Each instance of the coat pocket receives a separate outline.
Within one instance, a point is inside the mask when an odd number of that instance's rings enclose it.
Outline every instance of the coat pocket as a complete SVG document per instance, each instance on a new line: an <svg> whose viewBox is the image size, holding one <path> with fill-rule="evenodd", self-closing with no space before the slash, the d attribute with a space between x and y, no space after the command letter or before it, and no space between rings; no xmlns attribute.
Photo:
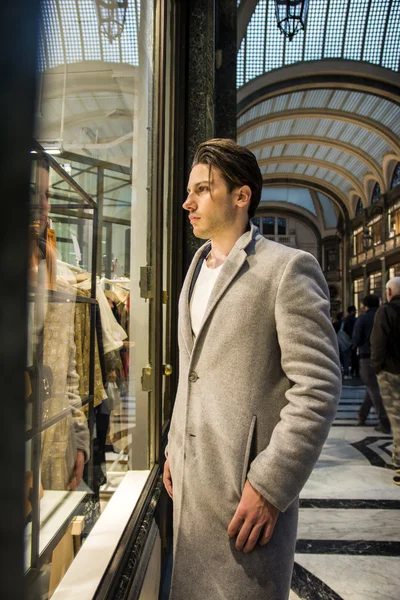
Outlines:
<svg viewBox="0 0 400 600"><path fill-rule="evenodd" d="M257 417L254 415L251 420L246 446L241 481L241 490L242 492L246 481L247 474L249 470L251 460L253 459L254 450L253 446L255 441L255 435L256 429L255 431Z"/></svg>

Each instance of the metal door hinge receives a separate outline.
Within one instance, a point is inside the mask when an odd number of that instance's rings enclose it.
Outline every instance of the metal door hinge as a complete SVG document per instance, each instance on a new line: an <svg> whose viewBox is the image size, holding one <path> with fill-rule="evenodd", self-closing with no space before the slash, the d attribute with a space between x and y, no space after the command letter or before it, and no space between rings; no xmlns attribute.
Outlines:
<svg viewBox="0 0 400 600"><path fill-rule="evenodd" d="M140 267L140 296L145 299L153 298L152 281L152 272L153 270L151 266Z"/></svg>
<svg viewBox="0 0 400 600"><path fill-rule="evenodd" d="M153 391L152 390L152 374L153 370L151 365L148 365L142 369L141 383L142 385L142 391L147 392Z"/></svg>

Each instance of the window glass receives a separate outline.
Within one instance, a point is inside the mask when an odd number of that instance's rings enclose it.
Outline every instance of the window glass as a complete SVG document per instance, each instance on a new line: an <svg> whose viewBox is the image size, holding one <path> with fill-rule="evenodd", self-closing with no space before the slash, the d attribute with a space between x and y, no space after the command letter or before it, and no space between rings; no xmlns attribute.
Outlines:
<svg viewBox="0 0 400 600"><path fill-rule="evenodd" d="M278 231L277 230L278 235L286 235L286 219L281 217L278 217L277 221Z"/></svg>
<svg viewBox="0 0 400 600"><path fill-rule="evenodd" d="M394 171L391 183L391 189L392 189L398 185L400 184L400 163L398 163Z"/></svg>
<svg viewBox="0 0 400 600"><path fill-rule="evenodd" d="M129 0L112 8L109 2L81 0L42 0L35 136L32 154L29 284L26 426L26 493L25 570L30 572L30 590L35 600L50 598L80 547L128 471L147 471L151 468L149 396L141 378L149 359L151 332L146 291L139 287L141 268L147 265L147 247L152 225L148 221L151 173L151 141L153 102L153 24L152 3Z"/></svg>
<svg viewBox="0 0 400 600"><path fill-rule="evenodd" d="M262 230L264 235L275 235L275 218L273 217L263 217L262 220Z"/></svg>
<svg viewBox="0 0 400 600"><path fill-rule="evenodd" d="M365 289L364 282L364 278L359 278L353 281L353 292L354 304L356 307L358 315L360 312L360 308L361 308L363 304L362 303L363 297L365 296L364 289Z"/></svg>

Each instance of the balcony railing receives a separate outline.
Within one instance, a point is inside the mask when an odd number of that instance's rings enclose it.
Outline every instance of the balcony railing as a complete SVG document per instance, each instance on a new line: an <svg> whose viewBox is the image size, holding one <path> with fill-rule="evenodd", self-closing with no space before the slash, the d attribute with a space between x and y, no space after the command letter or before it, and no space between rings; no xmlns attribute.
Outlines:
<svg viewBox="0 0 400 600"><path fill-rule="evenodd" d="M351 266L355 266L366 261L366 260L370 260L376 257L381 257L384 253L395 249L396 248L400 248L400 235L398 235L392 238L391 238L385 242L380 243L369 249L357 255L352 257L350 261Z"/></svg>
<svg viewBox="0 0 400 600"><path fill-rule="evenodd" d="M277 242L282 244L285 245L293 247L297 247L296 239L296 235L264 235L265 238L269 240Z"/></svg>

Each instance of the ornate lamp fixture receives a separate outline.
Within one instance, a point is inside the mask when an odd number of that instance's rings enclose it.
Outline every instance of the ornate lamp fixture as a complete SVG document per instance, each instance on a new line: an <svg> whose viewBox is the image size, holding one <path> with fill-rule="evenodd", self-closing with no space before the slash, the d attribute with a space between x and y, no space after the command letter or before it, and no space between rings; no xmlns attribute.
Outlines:
<svg viewBox="0 0 400 600"><path fill-rule="evenodd" d="M111 44L116 39L120 37L124 29L126 17L126 12L128 5L128 0L95 0L97 6L100 31L108 38Z"/></svg>
<svg viewBox="0 0 400 600"><path fill-rule="evenodd" d="M309 4L309 0L275 0L275 9L278 26L282 33L292 41L293 37L300 31L305 29L305 25Z"/></svg>

